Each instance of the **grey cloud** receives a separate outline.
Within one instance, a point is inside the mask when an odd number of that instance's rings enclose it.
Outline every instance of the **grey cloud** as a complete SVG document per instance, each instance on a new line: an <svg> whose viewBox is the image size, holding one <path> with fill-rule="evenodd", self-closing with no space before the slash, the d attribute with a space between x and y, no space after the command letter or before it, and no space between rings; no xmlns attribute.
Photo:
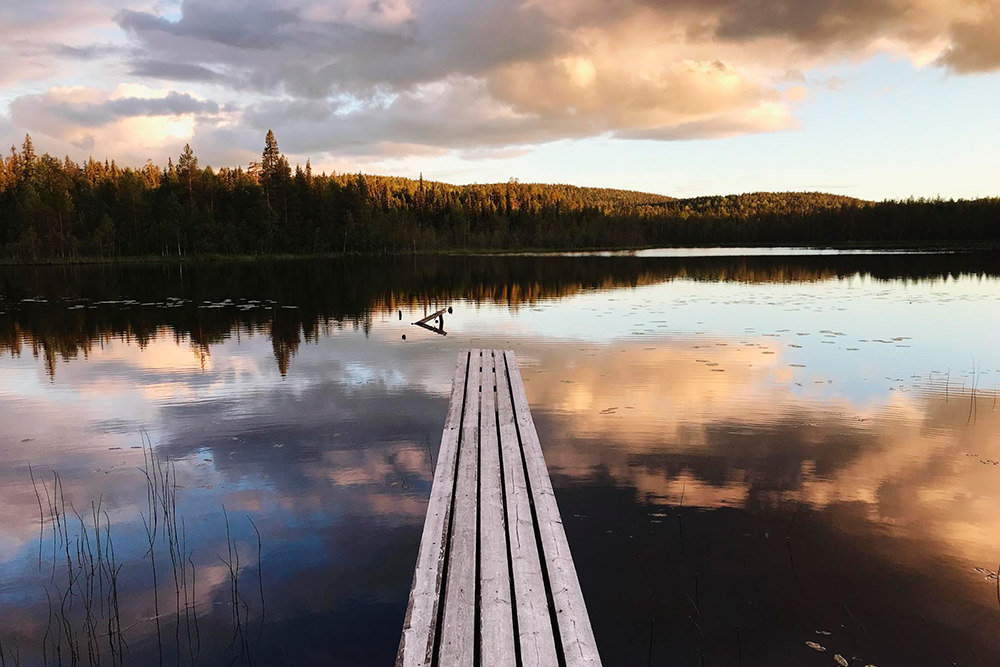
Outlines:
<svg viewBox="0 0 1000 667"><path fill-rule="evenodd" d="M147 98L127 97L108 100L98 103L78 101L50 93L39 95L27 95L16 98L10 105L13 123L27 131L39 131L54 137L65 138L78 148L89 149L95 145L92 135L70 131L76 128L96 128L122 118L141 116L176 116L189 114L206 115L218 113L220 107L216 102L209 100L199 100L187 94L173 92L162 98ZM77 139L69 139L73 135Z"/></svg>
<svg viewBox="0 0 1000 667"><path fill-rule="evenodd" d="M87 135L78 140L69 142L74 146L82 150L92 151L96 144L95 138L91 135Z"/></svg>
<svg viewBox="0 0 1000 667"><path fill-rule="evenodd" d="M5 43L6 48L10 49L16 57L27 58L60 58L86 61L98 59L119 54L121 49L111 44L95 43L80 45L74 45L53 41L40 41L24 39L13 39Z"/></svg>
<svg viewBox="0 0 1000 667"><path fill-rule="evenodd" d="M224 78L221 74L201 65L182 63L158 60L136 60L131 63L130 74L134 76L175 81L209 82L222 80Z"/></svg>
<svg viewBox="0 0 1000 667"><path fill-rule="evenodd" d="M340 106L336 100L298 100L290 102L269 102L258 105L250 109L244 117L252 125L259 128L270 126L274 119L280 119L285 122L304 121L319 123L325 123L331 121L331 115L335 113Z"/></svg>
<svg viewBox="0 0 1000 667"><path fill-rule="evenodd" d="M941 56L940 63L961 74L995 71L1000 68L1000 7L981 22L977 23L961 22L954 25L952 29L952 46Z"/></svg>
<svg viewBox="0 0 1000 667"><path fill-rule="evenodd" d="M324 152L360 155L390 155L398 153L400 144L449 149L466 149L538 143L575 136L584 136L589 133L580 124L535 116L495 116L483 103L488 97L482 82L464 81L450 88L445 95L431 100L414 93L402 93L387 105L370 104L347 113L336 113L332 104L325 112L321 103L265 103L247 110L243 119L259 132L272 127L281 139L282 148L292 153Z"/></svg>
<svg viewBox="0 0 1000 667"><path fill-rule="evenodd" d="M475 0L460 4L429 2L420 6L417 18L378 28L356 18L307 19L299 10L276 10L257 2L245 2L187 0L182 17L174 22L145 12L123 11L117 15L118 24L136 40L143 57L207 66L219 65L234 73L234 87L246 86L263 92L283 91L299 97L320 98L343 92L367 97L381 87L400 90L456 74L480 75L501 64L540 58L558 52L563 38L554 23L536 8L513 8L500 0ZM367 7L370 13L379 10L377 2Z"/></svg>
<svg viewBox="0 0 1000 667"><path fill-rule="evenodd" d="M835 43L855 44L872 40L893 23L900 20L901 3L885 0L732 0L721 12L716 35L722 39L746 40L764 37L788 37L802 44L820 47Z"/></svg>
<svg viewBox="0 0 1000 667"><path fill-rule="evenodd" d="M184 2L182 17L175 22L149 13L124 9L116 17L118 24L125 30L137 33L148 32L158 32L241 48L260 49L272 48L280 44L283 29L300 21L293 12L271 9L260 4L248 3L242 9L234 4L227 7L224 3L194 2Z"/></svg>
<svg viewBox="0 0 1000 667"><path fill-rule="evenodd" d="M845 0L624 0L626 9L617 4L596 15L601 22L640 8L667 24L681 24L688 39L694 42L712 42L746 44L763 40L778 40L795 46L800 52L809 54L826 53L834 57L866 55L865 50L874 47L883 39L895 40L915 48L926 47L948 37L954 26L975 6L996 13L997 0ZM591 0L577 0L585 4Z"/></svg>
<svg viewBox="0 0 1000 667"><path fill-rule="evenodd" d="M625 138L687 139L710 138L778 129L757 125L734 114L716 113L699 121L643 130L629 130L616 126L615 120L589 114L571 114L513 113L497 106L489 93L487 84L473 79L452 80L444 95L430 97L417 93L402 93L386 104L372 104L339 113L337 102L304 101L294 102L268 102L246 109L243 117L246 124L254 128L253 140L259 143L259 134L271 128L280 136L282 148L291 153L302 154L320 152L383 157L431 150L490 151L604 134Z"/></svg>
<svg viewBox="0 0 1000 667"><path fill-rule="evenodd" d="M201 101L187 94L172 92L163 98L141 98L131 97L114 99L98 104L64 104L53 109L56 114L81 126L99 126L119 118L141 116L199 114L213 114L219 111L219 105L211 100Z"/></svg>
<svg viewBox="0 0 1000 667"><path fill-rule="evenodd" d="M121 51L118 47L107 44L89 44L81 46L76 46L65 44L54 44L50 47L53 55L72 59L89 61L116 55Z"/></svg>

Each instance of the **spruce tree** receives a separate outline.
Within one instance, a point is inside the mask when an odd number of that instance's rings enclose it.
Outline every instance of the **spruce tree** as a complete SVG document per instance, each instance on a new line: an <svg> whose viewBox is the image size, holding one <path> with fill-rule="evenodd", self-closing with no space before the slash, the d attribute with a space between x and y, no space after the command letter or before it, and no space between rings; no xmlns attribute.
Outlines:
<svg viewBox="0 0 1000 667"><path fill-rule="evenodd" d="M273 132L269 129L266 136L264 150L262 154L261 169L261 178L265 192L265 197L268 209L269 217L271 213L271 192L276 180L277 174L280 168L281 158L279 149L275 138Z"/></svg>
<svg viewBox="0 0 1000 667"><path fill-rule="evenodd" d="M277 142L272 131L269 129L266 136L264 150L262 154L261 168L263 177L266 181L273 181L279 169L280 163L280 153Z"/></svg>

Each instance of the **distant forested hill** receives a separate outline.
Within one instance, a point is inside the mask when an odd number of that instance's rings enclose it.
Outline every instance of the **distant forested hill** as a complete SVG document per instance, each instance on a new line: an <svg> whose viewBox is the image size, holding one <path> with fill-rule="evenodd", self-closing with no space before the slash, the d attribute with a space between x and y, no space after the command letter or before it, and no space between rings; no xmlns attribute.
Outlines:
<svg viewBox="0 0 1000 667"><path fill-rule="evenodd" d="M457 185L387 176L314 173L309 162L291 167L269 131L261 161L235 168L202 166L190 147L162 168L150 162L137 170L91 159L83 164L36 153L30 138L0 161L0 258L17 262L96 258L327 253L332 252L391 253L434 250L611 248L660 245L883 244L1000 241L1000 199L960 200L917 200L874 202L821 193L761 193L681 199L624 190L510 182L489 184Z"/></svg>
<svg viewBox="0 0 1000 667"><path fill-rule="evenodd" d="M808 215L817 211L847 207L863 206L872 203L867 201L849 197L818 192L757 192L742 194L707 196L681 199L669 199L657 205L676 214L691 213L699 215L718 215L740 217L747 217L769 213L778 213L790 215Z"/></svg>
<svg viewBox="0 0 1000 667"><path fill-rule="evenodd" d="M639 206L648 205L661 205L677 200L669 196L619 189L588 187L580 187L568 185L535 184L531 187L538 187L558 194L580 206L591 206L601 208L605 210L629 210ZM501 183L493 187L501 187Z"/></svg>

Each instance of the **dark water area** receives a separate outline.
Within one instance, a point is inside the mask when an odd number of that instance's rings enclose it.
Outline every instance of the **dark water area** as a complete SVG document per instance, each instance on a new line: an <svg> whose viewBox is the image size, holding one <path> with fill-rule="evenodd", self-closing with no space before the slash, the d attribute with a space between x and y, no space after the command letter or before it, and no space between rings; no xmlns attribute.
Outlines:
<svg viewBox="0 0 1000 667"><path fill-rule="evenodd" d="M706 255L669 252L632 256L410 257L274 262L0 268L0 640L8 664L70 664L74 650L81 664L128 664L391 665L395 657L458 349L502 346L516 351L604 665L741 665L830 665L838 654L854 665L1000 665L1000 409L1000 255L995 253ZM446 305L445 336L410 324ZM158 521L152 550L146 528Z"/></svg>

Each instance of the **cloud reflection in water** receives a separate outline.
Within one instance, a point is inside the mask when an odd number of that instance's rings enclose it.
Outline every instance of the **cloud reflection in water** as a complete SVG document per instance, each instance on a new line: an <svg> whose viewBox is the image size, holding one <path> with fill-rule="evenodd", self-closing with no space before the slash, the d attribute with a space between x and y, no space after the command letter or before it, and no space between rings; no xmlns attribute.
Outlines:
<svg viewBox="0 0 1000 667"><path fill-rule="evenodd" d="M45 629L44 573L37 572L37 504L26 470L58 470L75 505L102 497L114 525L131 617L152 617L152 592L139 512L144 509L138 429L147 429L160 455L176 461L181 503L205 609L206 657L226 653L229 580L216 555L225 545L222 504L233 518L237 543L253 581L256 542L245 516L253 517L264 537L263 574L269 614L255 660L387 665L395 654L457 348L465 346L516 348L606 665L636 664L647 656L652 583L654 656L725 663L737 656L736 626L746 665L810 659L807 639L876 664L929 660L977 663L1000 651L987 620L1000 611L980 567L993 571L1000 553L1000 427L990 391L1000 380L1000 360L989 336L1000 327L1000 283L971 259L765 258L754 259L514 258L427 260L431 267L390 268L382 284L351 296L295 287L303 274L325 281L346 275L331 267L262 269L255 285L239 267L240 284L176 276L162 283L139 275L79 281L95 294L153 302L180 295L191 304L169 309L112 305L68 313L59 296L83 298L40 271L9 281L5 300L46 293L51 301L3 308L4 356L0 358L0 458L0 552L2 635L31 648ZM448 338L417 331L407 323L452 302ZM129 631L136 662L155 655L155 636L149 623ZM298 308L197 308L224 299L295 304ZM980 394L973 404L970 352L975 353Z"/></svg>

